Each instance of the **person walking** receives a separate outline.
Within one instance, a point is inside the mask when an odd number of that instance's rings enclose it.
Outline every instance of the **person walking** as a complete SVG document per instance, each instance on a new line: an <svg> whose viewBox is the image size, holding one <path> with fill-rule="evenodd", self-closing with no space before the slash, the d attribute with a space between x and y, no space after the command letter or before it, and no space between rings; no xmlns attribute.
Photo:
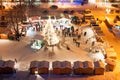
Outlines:
<svg viewBox="0 0 120 80"><path fill-rule="evenodd" d="M15 57L15 61L17 64L17 59Z"/></svg>
<svg viewBox="0 0 120 80"><path fill-rule="evenodd" d="M66 49L69 50L70 50L70 48L67 44Z"/></svg>
<svg viewBox="0 0 120 80"><path fill-rule="evenodd" d="M87 32L84 32L84 36L88 35L87 34Z"/></svg>

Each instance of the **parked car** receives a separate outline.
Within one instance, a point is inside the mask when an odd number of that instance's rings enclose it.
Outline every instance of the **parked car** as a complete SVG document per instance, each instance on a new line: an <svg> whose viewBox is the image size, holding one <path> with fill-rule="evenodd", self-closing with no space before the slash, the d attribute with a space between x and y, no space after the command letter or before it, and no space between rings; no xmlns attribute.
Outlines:
<svg viewBox="0 0 120 80"><path fill-rule="evenodd" d="M78 10L77 12L80 14L84 14L85 12L85 10Z"/></svg>
<svg viewBox="0 0 120 80"><path fill-rule="evenodd" d="M75 11L73 10L71 10L70 13L71 14L75 13Z"/></svg>
<svg viewBox="0 0 120 80"><path fill-rule="evenodd" d="M64 14L68 14L69 12L69 10L64 10L63 12Z"/></svg>
<svg viewBox="0 0 120 80"><path fill-rule="evenodd" d="M48 14L50 12L48 10L44 10L43 12L44 14Z"/></svg>
<svg viewBox="0 0 120 80"><path fill-rule="evenodd" d="M85 14L90 14L91 12L91 10L90 9L86 9L85 12Z"/></svg>
<svg viewBox="0 0 120 80"><path fill-rule="evenodd" d="M57 9L59 7L57 5L53 5L49 7L52 9Z"/></svg>

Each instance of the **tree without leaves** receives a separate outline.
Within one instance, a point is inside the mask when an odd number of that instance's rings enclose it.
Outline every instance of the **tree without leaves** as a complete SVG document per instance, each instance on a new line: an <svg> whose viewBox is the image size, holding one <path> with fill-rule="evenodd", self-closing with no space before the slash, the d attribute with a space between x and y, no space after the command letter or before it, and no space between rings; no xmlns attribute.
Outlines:
<svg viewBox="0 0 120 80"><path fill-rule="evenodd" d="M21 35L20 34L22 33L19 33L19 27L18 23L20 22L24 22L22 21L26 18L25 13L25 9L27 8L23 7L26 5L20 5L22 4L15 6L14 7L12 10L8 11L7 17L8 15L8 22L9 26L13 31L14 29L15 35L15 39L18 40L19 39Z"/></svg>

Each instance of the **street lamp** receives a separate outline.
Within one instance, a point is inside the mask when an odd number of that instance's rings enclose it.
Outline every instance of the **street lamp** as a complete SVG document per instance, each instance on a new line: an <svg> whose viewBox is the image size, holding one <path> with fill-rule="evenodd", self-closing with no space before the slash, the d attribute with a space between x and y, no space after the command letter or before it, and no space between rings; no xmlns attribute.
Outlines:
<svg viewBox="0 0 120 80"><path fill-rule="evenodd" d="M108 14L109 14L111 10L108 8L106 10L107 15Z"/></svg>
<svg viewBox="0 0 120 80"><path fill-rule="evenodd" d="M38 68L35 72L35 75L38 75Z"/></svg>

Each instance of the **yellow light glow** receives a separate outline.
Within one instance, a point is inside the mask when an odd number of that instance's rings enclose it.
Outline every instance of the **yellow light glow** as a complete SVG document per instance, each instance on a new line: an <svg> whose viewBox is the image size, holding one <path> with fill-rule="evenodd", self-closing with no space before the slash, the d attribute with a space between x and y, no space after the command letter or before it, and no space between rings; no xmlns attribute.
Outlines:
<svg viewBox="0 0 120 80"><path fill-rule="evenodd" d="M96 0L89 0L89 3L96 3Z"/></svg>
<svg viewBox="0 0 120 80"><path fill-rule="evenodd" d="M20 67L20 63L15 63L15 67L14 65L15 69L19 69Z"/></svg>
<svg viewBox="0 0 120 80"><path fill-rule="evenodd" d="M38 71L36 69L35 74L38 74Z"/></svg>
<svg viewBox="0 0 120 80"><path fill-rule="evenodd" d="M107 15L108 14L112 11L108 8L106 10Z"/></svg>

